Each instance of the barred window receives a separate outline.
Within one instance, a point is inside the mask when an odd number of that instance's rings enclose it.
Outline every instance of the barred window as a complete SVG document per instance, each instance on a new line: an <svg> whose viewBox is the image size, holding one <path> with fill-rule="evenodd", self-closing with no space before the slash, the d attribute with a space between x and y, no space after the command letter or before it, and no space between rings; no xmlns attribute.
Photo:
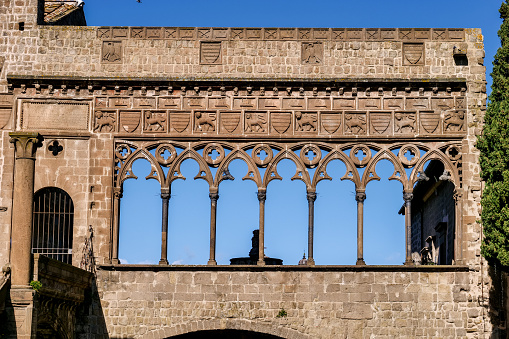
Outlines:
<svg viewBox="0 0 509 339"><path fill-rule="evenodd" d="M72 199L64 190L54 187L46 187L36 192L34 196L33 222L32 233L32 253L39 253L68 264L72 264L73 216L74 218L74 207Z"/></svg>

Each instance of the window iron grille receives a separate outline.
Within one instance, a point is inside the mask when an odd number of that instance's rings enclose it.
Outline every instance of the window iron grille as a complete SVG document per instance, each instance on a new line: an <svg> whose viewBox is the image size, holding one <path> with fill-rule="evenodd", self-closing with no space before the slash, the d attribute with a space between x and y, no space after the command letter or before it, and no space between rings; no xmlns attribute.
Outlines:
<svg viewBox="0 0 509 339"><path fill-rule="evenodd" d="M64 190L54 187L48 187L42 189L35 193L34 198L32 237L32 253L39 253L68 264L72 264L73 218L74 220L74 207L72 199Z"/></svg>

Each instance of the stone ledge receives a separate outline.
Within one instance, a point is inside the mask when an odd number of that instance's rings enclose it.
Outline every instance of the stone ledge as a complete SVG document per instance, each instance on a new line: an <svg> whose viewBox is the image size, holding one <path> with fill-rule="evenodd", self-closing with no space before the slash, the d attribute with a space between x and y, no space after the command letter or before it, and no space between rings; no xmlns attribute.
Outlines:
<svg viewBox="0 0 509 339"><path fill-rule="evenodd" d="M273 271L290 272L294 271L315 272L469 272L469 267L465 265L424 265L416 266L382 265L365 265L361 266L351 265L325 265L311 266L289 265L254 266L248 265L237 265L233 266L227 265L150 265L134 265L130 264L122 265L103 264L97 266L97 270L112 271L252 271L256 272Z"/></svg>

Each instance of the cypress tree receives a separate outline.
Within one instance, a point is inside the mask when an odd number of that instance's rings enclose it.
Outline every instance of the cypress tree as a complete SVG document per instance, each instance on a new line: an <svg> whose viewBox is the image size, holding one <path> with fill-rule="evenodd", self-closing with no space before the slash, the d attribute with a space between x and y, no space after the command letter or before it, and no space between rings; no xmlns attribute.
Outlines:
<svg viewBox="0 0 509 339"><path fill-rule="evenodd" d="M485 118L485 123L482 135L478 138L477 147L480 151L481 178L485 181L485 188L483 192L481 201L482 207L481 219L484 229L484 237L481 249L482 255L490 262L509 268L509 18L509 0L504 0L499 11L503 22L498 33L501 40L501 45L495 57L492 75L493 83Z"/></svg>

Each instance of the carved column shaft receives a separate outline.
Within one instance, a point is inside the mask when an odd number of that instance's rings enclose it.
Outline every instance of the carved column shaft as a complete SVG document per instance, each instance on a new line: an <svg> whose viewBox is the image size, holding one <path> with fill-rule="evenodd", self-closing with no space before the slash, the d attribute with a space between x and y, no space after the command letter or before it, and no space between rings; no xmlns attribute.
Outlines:
<svg viewBox="0 0 509 339"><path fill-rule="evenodd" d="M217 193L217 189L211 189L209 195L211 202L210 228L210 253L209 258L208 265L218 265L215 258L216 252L216 225L217 205L217 201L220 195Z"/></svg>
<svg viewBox="0 0 509 339"><path fill-rule="evenodd" d="M355 198L357 202L357 258L356 265L365 265L365 262L363 258L363 208L364 200L366 199L366 195L364 191L358 190Z"/></svg>
<svg viewBox="0 0 509 339"><path fill-rule="evenodd" d="M12 286L28 286L31 280L31 249L32 235L33 205L35 162L35 154L39 140L39 133L18 132L16 133L9 133L10 137L10 142L15 145L15 158L14 181L12 216L12 235L11 252Z"/></svg>
<svg viewBox="0 0 509 339"><path fill-rule="evenodd" d="M455 233L454 256L454 264L459 265L463 264L463 247L462 214L462 195L455 190L454 196L455 204Z"/></svg>
<svg viewBox="0 0 509 339"><path fill-rule="evenodd" d="M307 258L308 265L312 266L315 264L313 251L314 237L314 203L317 197L316 192L312 191L307 191L308 209L308 215L309 219L308 220L308 260Z"/></svg>
<svg viewBox="0 0 509 339"><path fill-rule="evenodd" d="M163 190L161 191L162 207L162 233L161 254L161 258L159 262L160 265L168 265L167 254L168 232L168 215L169 201L171 197L169 191Z"/></svg>
<svg viewBox="0 0 509 339"><path fill-rule="evenodd" d="M111 264L121 264L118 258L119 248L119 233L120 211L120 201L122 197L122 192L120 188L114 188L113 199L113 207L112 236L111 245L112 243L111 256Z"/></svg>
<svg viewBox="0 0 509 339"><path fill-rule="evenodd" d="M411 201L413 198L413 194L410 192L404 192L403 196L405 203L405 242L406 252L405 265L413 265L411 250L411 239L412 235L411 228Z"/></svg>
<svg viewBox="0 0 509 339"><path fill-rule="evenodd" d="M257 264L260 265L265 265L264 254L264 214L265 210L266 190L264 189L259 189L258 191L259 209L259 255Z"/></svg>

